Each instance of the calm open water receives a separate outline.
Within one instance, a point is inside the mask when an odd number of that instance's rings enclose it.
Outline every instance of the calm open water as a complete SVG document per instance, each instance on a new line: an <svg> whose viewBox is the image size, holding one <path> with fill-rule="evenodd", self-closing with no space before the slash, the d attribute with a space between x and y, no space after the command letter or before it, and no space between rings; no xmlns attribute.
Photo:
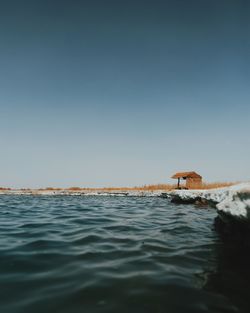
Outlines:
<svg viewBox="0 0 250 313"><path fill-rule="evenodd" d="M249 256L245 251L237 246L223 243L213 229L213 220L216 215L214 209L203 209L188 205L173 205L165 198L149 198L61 196L0 196L0 313L58 312L62 313L97 312L153 312L250 312L250 291Z"/></svg>

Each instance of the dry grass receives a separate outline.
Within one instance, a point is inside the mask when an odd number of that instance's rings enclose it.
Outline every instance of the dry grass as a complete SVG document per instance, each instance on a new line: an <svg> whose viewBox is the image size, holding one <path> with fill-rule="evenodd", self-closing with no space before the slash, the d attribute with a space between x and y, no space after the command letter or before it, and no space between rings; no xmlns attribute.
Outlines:
<svg viewBox="0 0 250 313"><path fill-rule="evenodd" d="M110 192L129 191L145 191L164 190L171 190L175 188L175 185L165 184L159 184L155 185L147 185L131 187L106 187L94 188L90 188L72 187L66 188L66 190L73 191L87 191L106 192Z"/></svg>
<svg viewBox="0 0 250 313"><path fill-rule="evenodd" d="M148 185L139 186L131 187L113 187L93 188L89 188L73 187L67 188L67 190L74 191L104 192L119 192L126 191L157 191L161 190L166 191L170 191L176 189L177 184L158 184L152 185L154 184ZM217 188L228 187L236 184L239 182L221 182L207 183L205 181L199 189L212 189ZM182 185L184 187L185 185L186 184Z"/></svg>
<svg viewBox="0 0 250 313"><path fill-rule="evenodd" d="M158 184L154 185L145 185L137 187L130 188L133 190L150 191L154 191L161 190L168 191L172 190L177 186L174 184Z"/></svg>
<svg viewBox="0 0 250 313"><path fill-rule="evenodd" d="M57 191L62 190L62 188L52 187L48 187L44 188L40 188L37 190L44 191Z"/></svg>
<svg viewBox="0 0 250 313"><path fill-rule="evenodd" d="M77 191L85 189L86 188L74 187L71 187L69 188L66 189L72 191Z"/></svg>
<svg viewBox="0 0 250 313"><path fill-rule="evenodd" d="M176 189L177 185L178 184L149 184L147 185L138 186L132 187L113 187L91 188L83 188L75 186L67 188L61 188L51 187L41 188L37 190L40 191L53 191L68 190L73 192L76 191L82 192L80 191L91 192L110 192L143 191L170 191ZM201 187L198 189L212 189L217 188L228 187L236 184L240 182L219 182L209 183L203 182ZM11 188L4 187L0 187L0 191L4 191L11 190ZM23 188L20 190L25 191L30 191L33 189L27 188ZM184 187L185 183L180 186Z"/></svg>
<svg viewBox="0 0 250 313"><path fill-rule="evenodd" d="M204 182L203 184L202 182L202 185L200 189L212 189L225 187L229 187L233 185L240 183L238 182L220 182L208 183Z"/></svg>

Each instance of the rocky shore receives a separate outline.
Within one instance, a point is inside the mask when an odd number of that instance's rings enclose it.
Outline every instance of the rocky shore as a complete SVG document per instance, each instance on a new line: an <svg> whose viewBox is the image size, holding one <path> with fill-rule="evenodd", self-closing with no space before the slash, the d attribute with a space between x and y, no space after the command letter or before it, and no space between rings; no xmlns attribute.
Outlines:
<svg viewBox="0 0 250 313"><path fill-rule="evenodd" d="M171 201L175 203L187 203L201 205L207 205L214 206L217 210L218 215L215 219L214 224L216 230L221 234L223 239L237 242L243 245L250 246L250 183L244 183L225 188L206 190L178 190L170 193Z"/></svg>
<svg viewBox="0 0 250 313"><path fill-rule="evenodd" d="M232 186L223 188L204 190L175 190L168 193L173 203L208 204L216 207L219 214L231 216L236 218L240 220L250 220L250 183L243 183Z"/></svg>

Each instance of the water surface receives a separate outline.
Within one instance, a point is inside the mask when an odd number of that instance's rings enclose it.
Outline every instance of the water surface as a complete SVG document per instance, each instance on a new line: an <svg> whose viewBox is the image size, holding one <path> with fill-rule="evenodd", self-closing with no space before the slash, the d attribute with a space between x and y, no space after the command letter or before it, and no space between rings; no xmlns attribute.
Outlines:
<svg viewBox="0 0 250 313"><path fill-rule="evenodd" d="M216 215L215 209L207 208L202 209L191 205L173 205L166 199L158 198L83 196L11 196L0 196L0 312L8 313L51 312L69 313L82 312L137 312L249 312L249 257L235 250L240 247L229 247L223 243L213 229L213 220Z"/></svg>

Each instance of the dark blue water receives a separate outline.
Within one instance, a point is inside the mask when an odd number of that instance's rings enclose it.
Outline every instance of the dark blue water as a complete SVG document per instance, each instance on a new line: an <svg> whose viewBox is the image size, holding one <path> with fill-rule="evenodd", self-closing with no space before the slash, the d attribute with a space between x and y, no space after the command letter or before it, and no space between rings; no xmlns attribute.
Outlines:
<svg viewBox="0 0 250 313"><path fill-rule="evenodd" d="M183 205L173 205L167 199L151 198L52 196L0 196L0 312L6 313L53 312L67 313L82 312L207 312L249 312L250 291L249 258L237 247L225 245L213 229L213 220L216 215L214 209Z"/></svg>

